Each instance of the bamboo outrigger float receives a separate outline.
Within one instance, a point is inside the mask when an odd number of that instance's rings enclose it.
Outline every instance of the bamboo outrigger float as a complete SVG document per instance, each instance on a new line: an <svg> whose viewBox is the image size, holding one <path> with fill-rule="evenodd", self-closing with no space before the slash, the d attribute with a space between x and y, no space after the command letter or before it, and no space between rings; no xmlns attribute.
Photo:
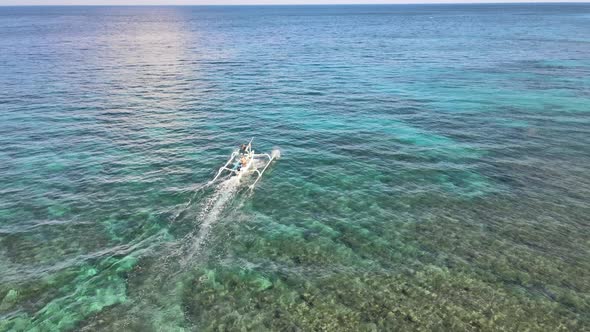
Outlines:
<svg viewBox="0 0 590 332"><path fill-rule="evenodd" d="M280 155L279 151L275 151L271 154L264 153L256 154L252 147L253 137L247 145L242 145L239 151L234 151L226 163L218 171L215 177L212 181L213 182L219 178L223 174L229 173L236 177L239 182L243 176L248 173L257 173L257 178L248 188L253 189L273 160L277 159ZM256 162L263 160L265 163L261 170L256 167Z"/></svg>

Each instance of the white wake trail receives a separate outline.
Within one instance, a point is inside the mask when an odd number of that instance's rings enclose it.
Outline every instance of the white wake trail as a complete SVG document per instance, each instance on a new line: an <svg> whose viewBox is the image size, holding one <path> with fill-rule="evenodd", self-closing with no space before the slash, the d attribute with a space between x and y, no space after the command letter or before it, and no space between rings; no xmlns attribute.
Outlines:
<svg viewBox="0 0 590 332"><path fill-rule="evenodd" d="M208 237L212 227L219 219L220 215L223 211L228 203L230 202L237 192L239 187L239 179L236 177L231 177L218 184L211 196L207 199L196 220L202 220L197 234L188 239L190 242L188 251L184 257L182 265L188 264L193 260L194 256L199 254Z"/></svg>

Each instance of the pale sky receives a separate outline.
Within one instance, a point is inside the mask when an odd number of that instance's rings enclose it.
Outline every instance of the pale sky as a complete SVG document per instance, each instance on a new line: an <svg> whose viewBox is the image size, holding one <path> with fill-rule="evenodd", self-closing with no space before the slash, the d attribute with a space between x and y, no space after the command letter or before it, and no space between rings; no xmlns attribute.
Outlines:
<svg viewBox="0 0 590 332"><path fill-rule="evenodd" d="M588 0L568 0L564 1L546 0L529 1L525 0L172 0L168 1L162 0L0 0L0 6L5 5L11 6L18 5L240 5L259 4L274 5L297 4L382 4L425 3L473 3L506 2L588 2Z"/></svg>

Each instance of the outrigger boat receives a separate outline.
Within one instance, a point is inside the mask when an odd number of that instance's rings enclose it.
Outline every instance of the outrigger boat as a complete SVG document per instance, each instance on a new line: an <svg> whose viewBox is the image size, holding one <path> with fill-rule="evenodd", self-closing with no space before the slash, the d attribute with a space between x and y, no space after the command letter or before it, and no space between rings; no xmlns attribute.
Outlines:
<svg viewBox="0 0 590 332"><path fill-rule="evenodd" d="M220 168L212 182L218 179L223 174L229 173L236 177L239 182L243 176L248 173L256 173L258 178L248 187L251 189L255 186L273 160L277 159L281 154L277 151L273 151L271 155L266 153L256 154L252 147L253 137L247 145L242 145L239 151L234 151L225 165ZM257 166L262 161L264 161L264 166L261 171Z"/></svg>

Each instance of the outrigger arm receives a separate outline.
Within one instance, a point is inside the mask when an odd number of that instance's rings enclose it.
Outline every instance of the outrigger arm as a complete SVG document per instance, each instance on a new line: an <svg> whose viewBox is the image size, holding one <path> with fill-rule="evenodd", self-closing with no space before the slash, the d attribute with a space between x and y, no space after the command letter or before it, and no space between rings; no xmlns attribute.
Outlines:
<svg viewBox="0 0 590 332"><path fill-rule="evenodd" d="M251 189L253 189L256 184L260 179L262 175L271 163L275 158L274 156L271 156L267 154L256 154L253 156L263 156L268 158L269 160L266 164L264 168L260 171L257 169L254 171L258 173L258 177L257 178L253 184L248 187Z"/></svg>
<svg viewBox="0 0 590 332"><path fill-rule="evenodd" d="M233 172L235 171L226 167L232 162L234 158L237 154L237 152L233 152L226 164L222 167L219 170L216 176L215 177L211 182L213 182L220 176L223 171L223 170L227 170Z"/></svg>

